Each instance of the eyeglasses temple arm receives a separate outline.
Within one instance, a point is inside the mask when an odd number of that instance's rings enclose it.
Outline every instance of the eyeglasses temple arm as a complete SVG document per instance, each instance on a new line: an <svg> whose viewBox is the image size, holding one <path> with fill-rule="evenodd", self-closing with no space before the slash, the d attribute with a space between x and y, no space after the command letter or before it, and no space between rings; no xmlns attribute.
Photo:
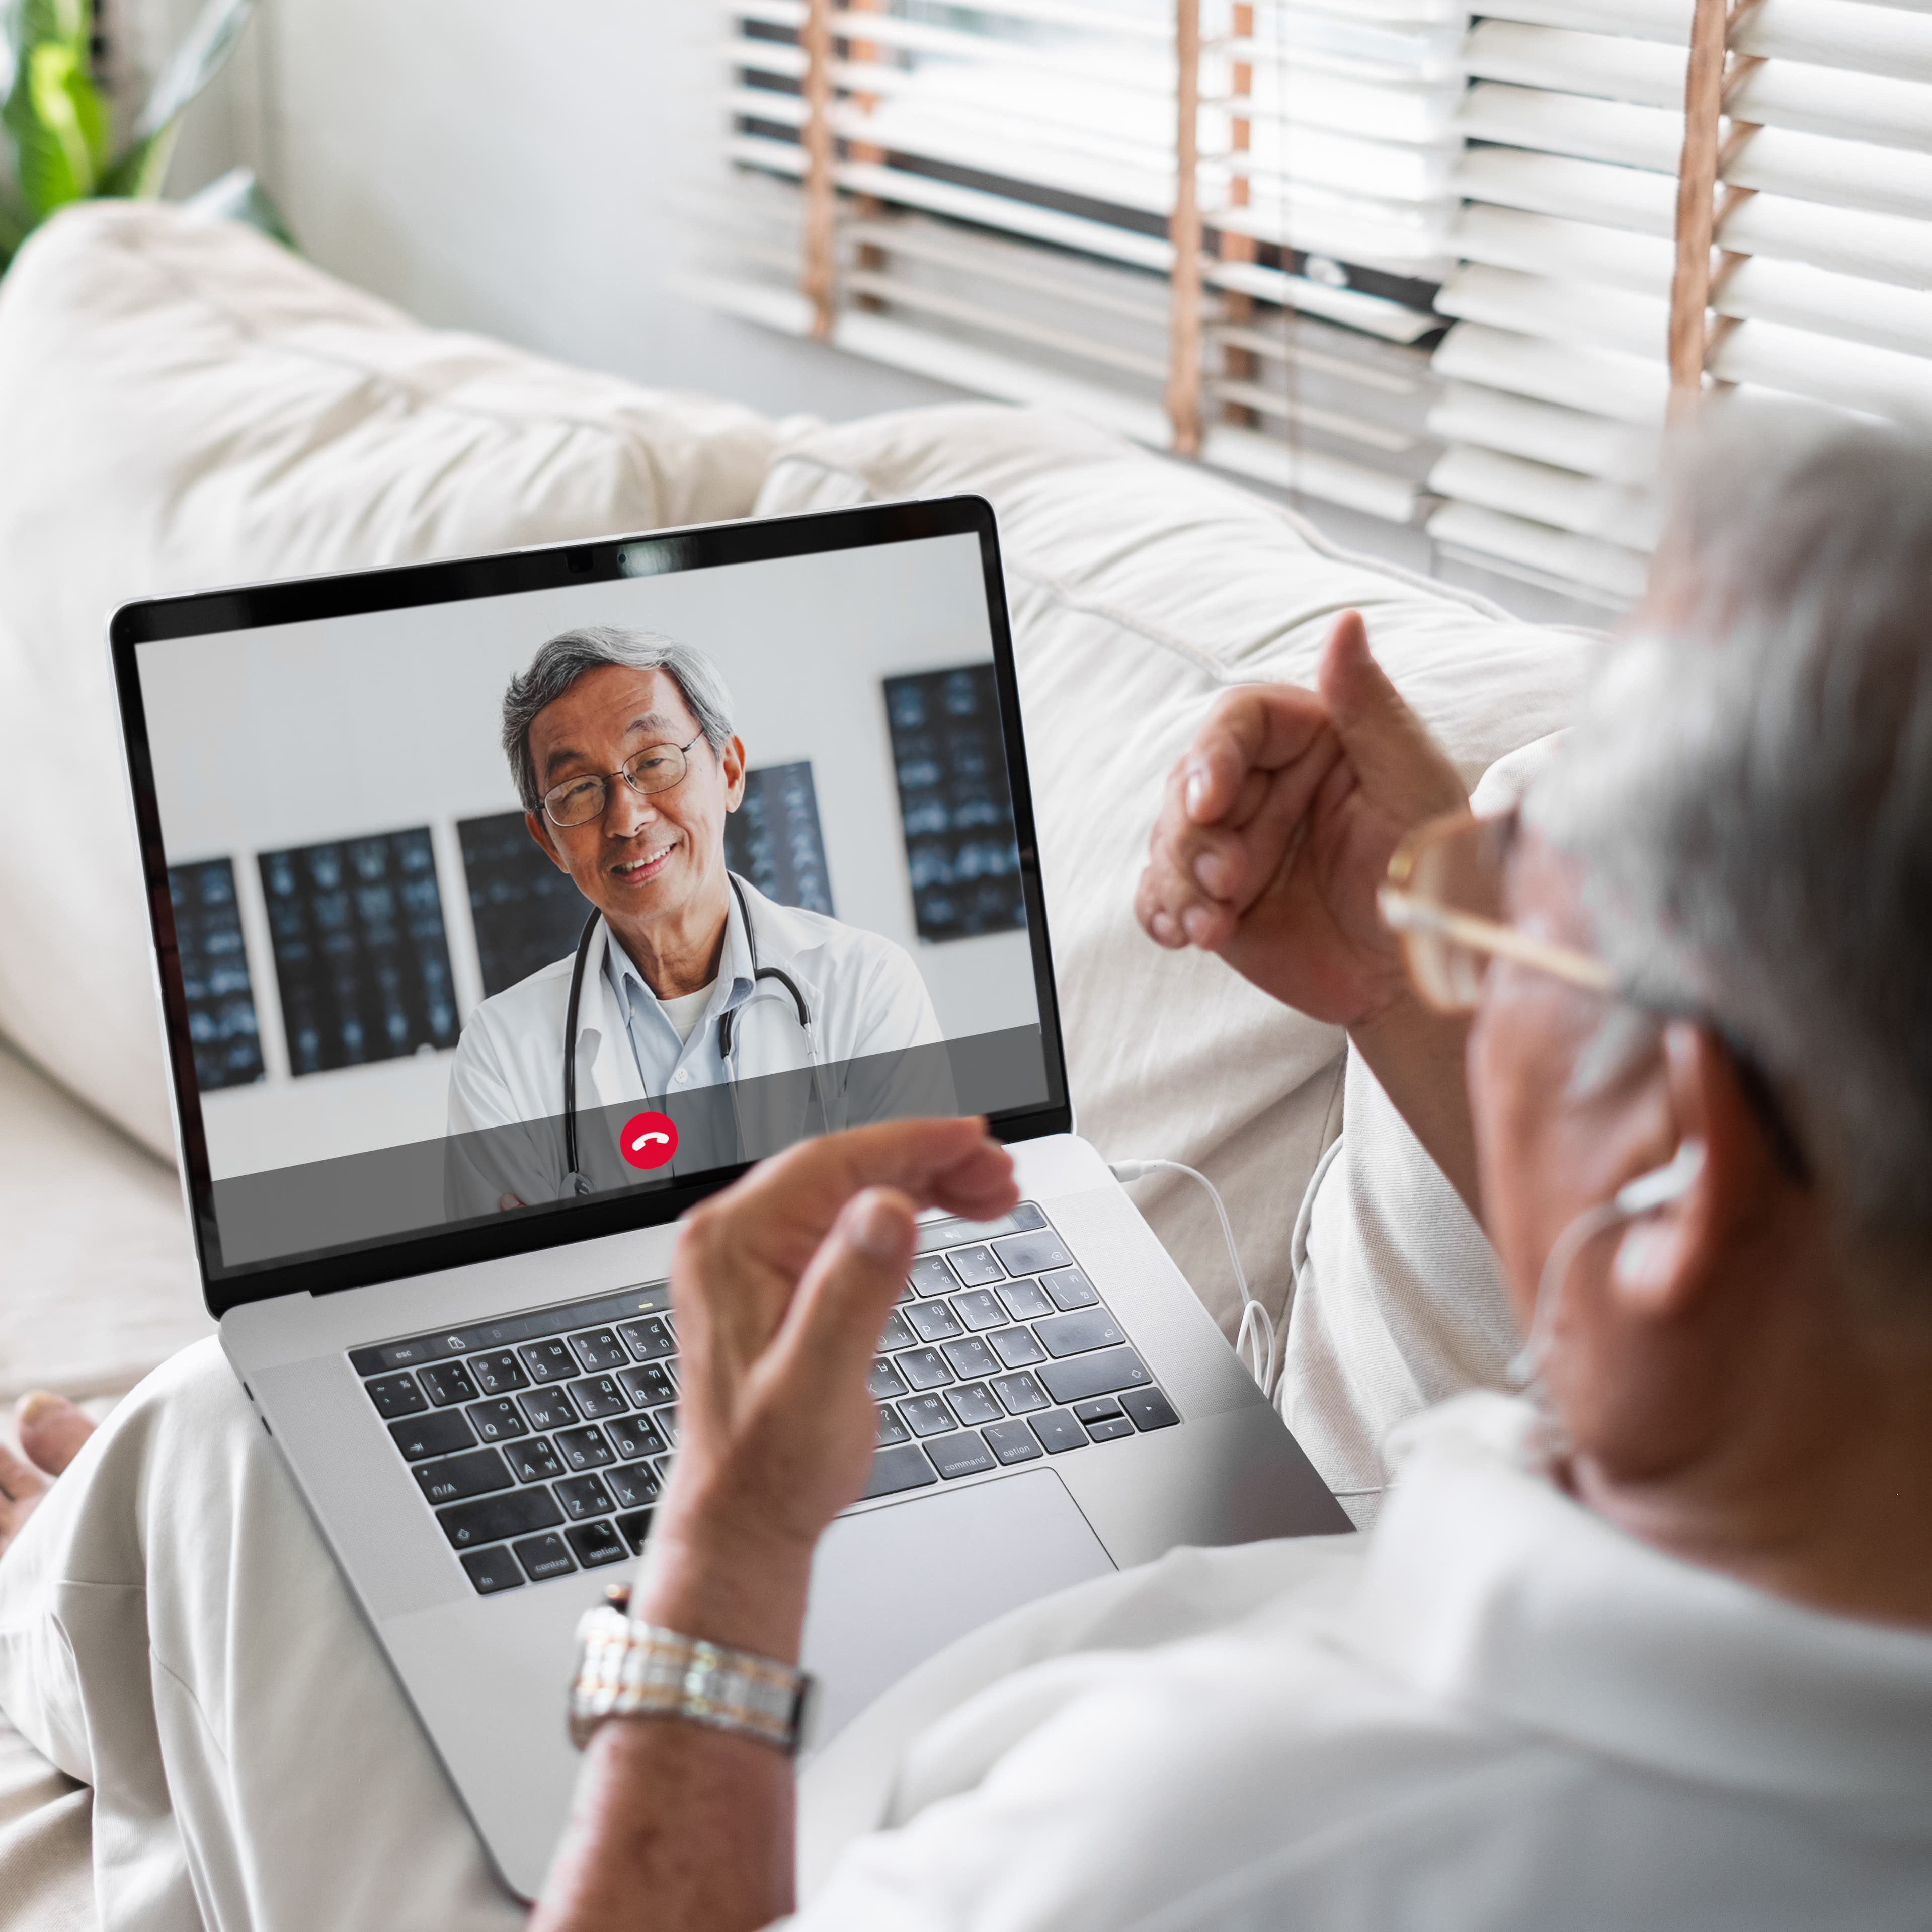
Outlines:
<svg viewBox="0 0 1932 1932"><path fill-rule="evenodd" d="M1538 940L1509 926L1424 901L1393 885L1383 886L1377 899L1384 920L1392 930L1432 932L1474 950L1535 968L1584 989L1602 994L1615 993L1618 985L1615 976L1605 964L1579 950Z"/></svg>

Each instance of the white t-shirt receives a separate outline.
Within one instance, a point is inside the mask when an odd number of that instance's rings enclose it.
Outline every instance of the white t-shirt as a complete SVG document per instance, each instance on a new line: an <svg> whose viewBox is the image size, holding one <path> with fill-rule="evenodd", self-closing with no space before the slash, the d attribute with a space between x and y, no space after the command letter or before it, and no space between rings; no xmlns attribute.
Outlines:
<svg viewBox="0 0 1932 1932"><path fill-rule="evenodd" d="M681 1042L688 1042L694 1029L702 1018L717 982L715 980L689 994L668 999L660 998L658 1002L660 1009L670 1023Z"/></svg>
<svg viewBox="0 0 1932 1932"><path fill-rule="evenodd" d="M1559 1932L1695 1925L1700 1932L1864 1932L1932 1920L1932 1635L1812 1613L1636 1542L1564 1495L1529 1460L1527 1404L1478 1394L1445 1404L1411 1426L1414 1444L1372 1534L1190 1550L1017 1612L951 1648L885 1695L808 1768L801 1792L805 1904L793 1932L1227 1932L1228 1928L1425 1926L1434 1932Z"/></svg>

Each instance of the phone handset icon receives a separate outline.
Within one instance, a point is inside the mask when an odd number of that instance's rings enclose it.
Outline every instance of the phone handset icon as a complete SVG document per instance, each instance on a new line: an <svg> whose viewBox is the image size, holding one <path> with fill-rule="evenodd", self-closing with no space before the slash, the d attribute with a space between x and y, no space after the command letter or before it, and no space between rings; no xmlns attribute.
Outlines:
<svg viewBox="0 0 1932 1932"><path fill-rule="evenodd" d="M676 1124L665 1114L652 1112L638 1114L625 1124L620 1136L619 1150L626 1162L635 1168L651 1169L664 1166L674 1156L679 1140Z"/></svg>

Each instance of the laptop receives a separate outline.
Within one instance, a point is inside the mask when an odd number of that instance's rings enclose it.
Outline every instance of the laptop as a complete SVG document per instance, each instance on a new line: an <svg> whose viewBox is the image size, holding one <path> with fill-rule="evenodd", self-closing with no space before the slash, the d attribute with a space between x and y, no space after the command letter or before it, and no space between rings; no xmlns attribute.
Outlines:
<svg viewBox="0 0 1932 1932"><path fill-rule="evenodd" d="M993 1616L1175 1546L1347 1529L1347 1520L1095 1149L1074 1131L994 514L961 497L690 529L137 602L115 614L110 643L154 940L185 1193L208 1304L225 1349L506 1884L535 1896L562 1830L577 1766L562 1716L577 1620L644 1547L677 1443L678 1342L667 1270L680 1213L800 1136L933 1109L986 1115L1016 1160L1021 1204L983 1226L930 1214L872 1374L880 1437L867 1493L831 1527L814 1570L803 1661L820 1681L817 1745L925 1657ZM659 709L725 730L599 770L548 751L537 811L504 743L508 691L610 650L681 681ZM657 1000L628 953L653 945L648 854L614 880L569 858L581 796L645 824L684 811L686 844L724 924L709 994Z"/></svg>

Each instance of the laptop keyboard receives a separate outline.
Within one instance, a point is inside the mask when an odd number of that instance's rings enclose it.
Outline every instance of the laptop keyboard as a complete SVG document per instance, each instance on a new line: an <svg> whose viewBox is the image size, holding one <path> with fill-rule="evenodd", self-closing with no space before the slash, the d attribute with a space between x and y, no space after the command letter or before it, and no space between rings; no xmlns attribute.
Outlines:
<svg viewBox="0 0 1932 1932"><path fill-rule="evenodd" d="M676 1442L677 1353L668 1285L658 1283L458 1330L356 1348L349 1359L477 1592L485 1594L625 1560L642 1547ZM866 1499L914 1490L1175 1425L1180 1419L1040 1208L1024 1202L997 1222L924 1223L908 1285L886 1324L868 1385L879 1406L878 1437Z"/></svg>

